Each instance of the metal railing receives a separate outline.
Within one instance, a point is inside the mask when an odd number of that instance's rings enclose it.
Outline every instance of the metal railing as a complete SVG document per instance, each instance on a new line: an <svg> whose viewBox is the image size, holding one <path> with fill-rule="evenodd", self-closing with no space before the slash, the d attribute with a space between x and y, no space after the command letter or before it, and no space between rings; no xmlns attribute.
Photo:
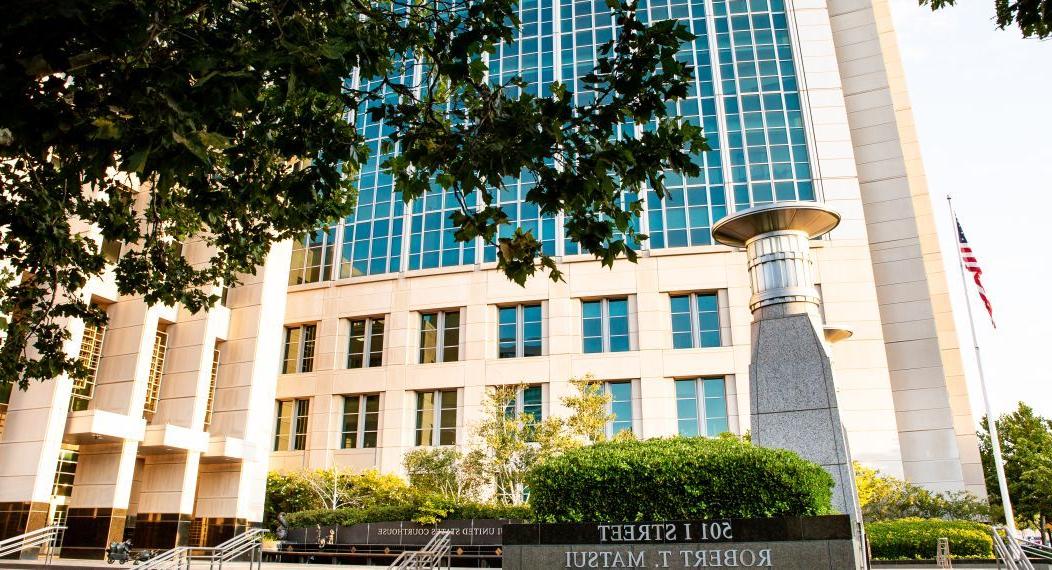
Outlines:
<svg viewBox="0 0 1052 570"><path fill-rule="evenodd" d="M171 570L190 569L194 562L207 563L210 569L221 570L224 562L229 562L247 554L249 555L249 570L254 566L261 570L262 560L262 536L267 532L263 529L250 529L214 547L176 547L148 560L138 567L138 570Z"/></svg>
<svg viewBox="0 0 1052 570"><path fill-rule="evenodd" d="M1028 557L1044 561L1052 562L1052 547L1045 545L1037 544L1025 541L1019 541L1020 548Z"/></svg>
<svg viewBox="0 0 1052 570"><path fill-rule="evenodd" d="M24 551L29 548L40 547L45 547L45 564L50 566L55 551L61 544L63 535L66 527L59 525L52 525L0 541L0 558Z"/></svg>
<svg viewBox="0 0 1052 570"><path fill-rule="evenodd" d="M1013 534L1002 527L993 527L993 539L995 552L997 556L1005 565L1008 570L1035 570L1028 557ZM1002 531L1004 532L1004 537L1000 536Z"/></svg>
<svg viewBox="0 0 1052 570"><path fill-rule="evenodd" d="M247 553L250 557L249 564L249 570L254 565L260 569L262 564L262 538L267 530L255 528L238 535L212 548L210 558L210 569L217 565L220 570L224 562L230 561L242 556Z"/></svg>
<svg viewBox="0 0 1052 570"><path fill-rule="evenodd" d="M177 569L185 567L189 569L192 559L192 548L188 547L176 547L150 559L139 566L140 569Z"/></svg>
<svg viewBox="0 0 1052 570"><path fill-rule="evenodd" d="M435 570L443 568L449 569L451 565L452 535L449 530L438 530L429 541L420 551L410 551L402 552L388 568L392 570Z"/></svg>

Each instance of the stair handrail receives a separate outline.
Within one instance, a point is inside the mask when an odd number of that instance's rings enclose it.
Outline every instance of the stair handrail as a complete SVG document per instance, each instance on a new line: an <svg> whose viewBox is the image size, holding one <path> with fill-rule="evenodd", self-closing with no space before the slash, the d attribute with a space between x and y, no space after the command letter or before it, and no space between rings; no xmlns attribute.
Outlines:
<svg viewBox="0 0 1052 570"><path fill-rule="evenodd" d="M45 564L50 564L54 554L54 550L61 544L61 537L67 527L61 525L51 525L0 541L0 557L11 555L33 547L47 546Z"/></svg>
<svg viewBox="0 0 1052 570"><path fill-rule="evenodd" d="M1038 544L1027 541L1020 541L1020 548L1030 557L1051 561L1052 561L1052 547L1042 544Z"/></svg>
<svg viewBox="0 0 1052 570"><path fill-rule="evenodd" d="M184 561L188 569L193 558L192 552L196 548L184 546L180 546L168 550L157 556L150 559L138 566L138 570L167 570L173 568L182 568Z"/></svg>
<svg viewBox="0 0 1052 570"><path fill-rule="evenodd" d="M216 551L221 551L233 547L239 543L255 540L259 537L267 532L265 529L257 528L251 528L219 544L212 548Z"/></svg>
<svg viewBox="0 0 1052 570"><path fill-rule="evenodd" d="M260 569L262 562L262 536L268 531L260 528L251 528L212 548L212 553L209 559L210 570L216 565L221 570L224 562L232 560L246 553L250 553L249 570L255 565Z"/></svg>
<svg viewBox="0 0 1052 570"><path fill-rule="evenodd" d="M392 570L426 569L431 570L442 568L451 568L452 533L448 530L438 530L424 547L417 551L403 551L387 569ZM441 565L445 559L445 566Z"/></svg>
<svg viewBox="0 0 1052 570"><path fill-rule="evenodd" d="M1016 537L1007 528L995 526L992 530L994 545L997 555L1005 564L1009 570L1034 570L1034 567L1030 561L1027 554L1021 547ZM1004 538L1001 537L1001 532L1004 532Z"/></svg>

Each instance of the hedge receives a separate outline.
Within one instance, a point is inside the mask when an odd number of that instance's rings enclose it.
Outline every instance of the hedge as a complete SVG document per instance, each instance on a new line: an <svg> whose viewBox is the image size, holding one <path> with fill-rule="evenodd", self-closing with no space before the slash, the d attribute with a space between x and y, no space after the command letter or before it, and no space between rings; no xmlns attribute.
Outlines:
<svg viewBox="0 0 1052 570"><path fill-rule="evenodd" d="M951 556L955 558L993 558L993 543L989 528L984 524L971 521L915 518L904 518L894 520L869 523L865 525L869 540L872 558L881 560L932 559L936 557L938 538L943 537L948 538Z"/></svg>
<svg viewBox="0 0 1052 570"><path fill-rule="evenodd" d="M789 451L763 448L736 439L676 438L640 441L608 442L572 450L536 465L527 475L531 507L538 522L572 522L605 521L615 522L821 515L833 513L831 504L833 479L824 469Z"/></svg>
<svg viewBox="0 0 1052 570"><path fill-rule="evenodd" d="M490 519L505 519L523 521L531 519L530 510L526 505L505 505L470 502L450 503L440 498L433 501L415 501L411 503L362 509L312 510L289 514L287 518L290 527L337 526L349 526L362 523L397 521L410 521L425 515L431 516L437 512L445 515L435 517L444 520Z"/></svg>

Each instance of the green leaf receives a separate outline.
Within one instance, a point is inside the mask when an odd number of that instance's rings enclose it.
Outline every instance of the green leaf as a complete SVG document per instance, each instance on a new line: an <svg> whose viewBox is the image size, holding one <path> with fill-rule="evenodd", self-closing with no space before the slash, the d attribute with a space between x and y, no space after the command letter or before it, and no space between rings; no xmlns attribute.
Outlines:
<svg viewBox="0 0 1052 570"><path fill-rule="evenodd" d="M92 125L96 127L94 135L97 139L115 140L119 138L121 133L120 129L116 123L107 118L100 117L92 121Z"/></svg>

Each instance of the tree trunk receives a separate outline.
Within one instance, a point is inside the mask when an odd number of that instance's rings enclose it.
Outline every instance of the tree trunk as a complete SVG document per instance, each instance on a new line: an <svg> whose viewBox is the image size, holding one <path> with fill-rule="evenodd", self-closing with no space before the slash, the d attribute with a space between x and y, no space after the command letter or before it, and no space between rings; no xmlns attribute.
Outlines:
<svg viewBox="0 0 1052 570"><path fill-rule="evenodd" d="M1041 540L1044 545L1049 545L1051 541L1050 540L1048 525L1048 520L1046 515L1043 511L1039 516L1040 528L1040 534Z"/></svg>

